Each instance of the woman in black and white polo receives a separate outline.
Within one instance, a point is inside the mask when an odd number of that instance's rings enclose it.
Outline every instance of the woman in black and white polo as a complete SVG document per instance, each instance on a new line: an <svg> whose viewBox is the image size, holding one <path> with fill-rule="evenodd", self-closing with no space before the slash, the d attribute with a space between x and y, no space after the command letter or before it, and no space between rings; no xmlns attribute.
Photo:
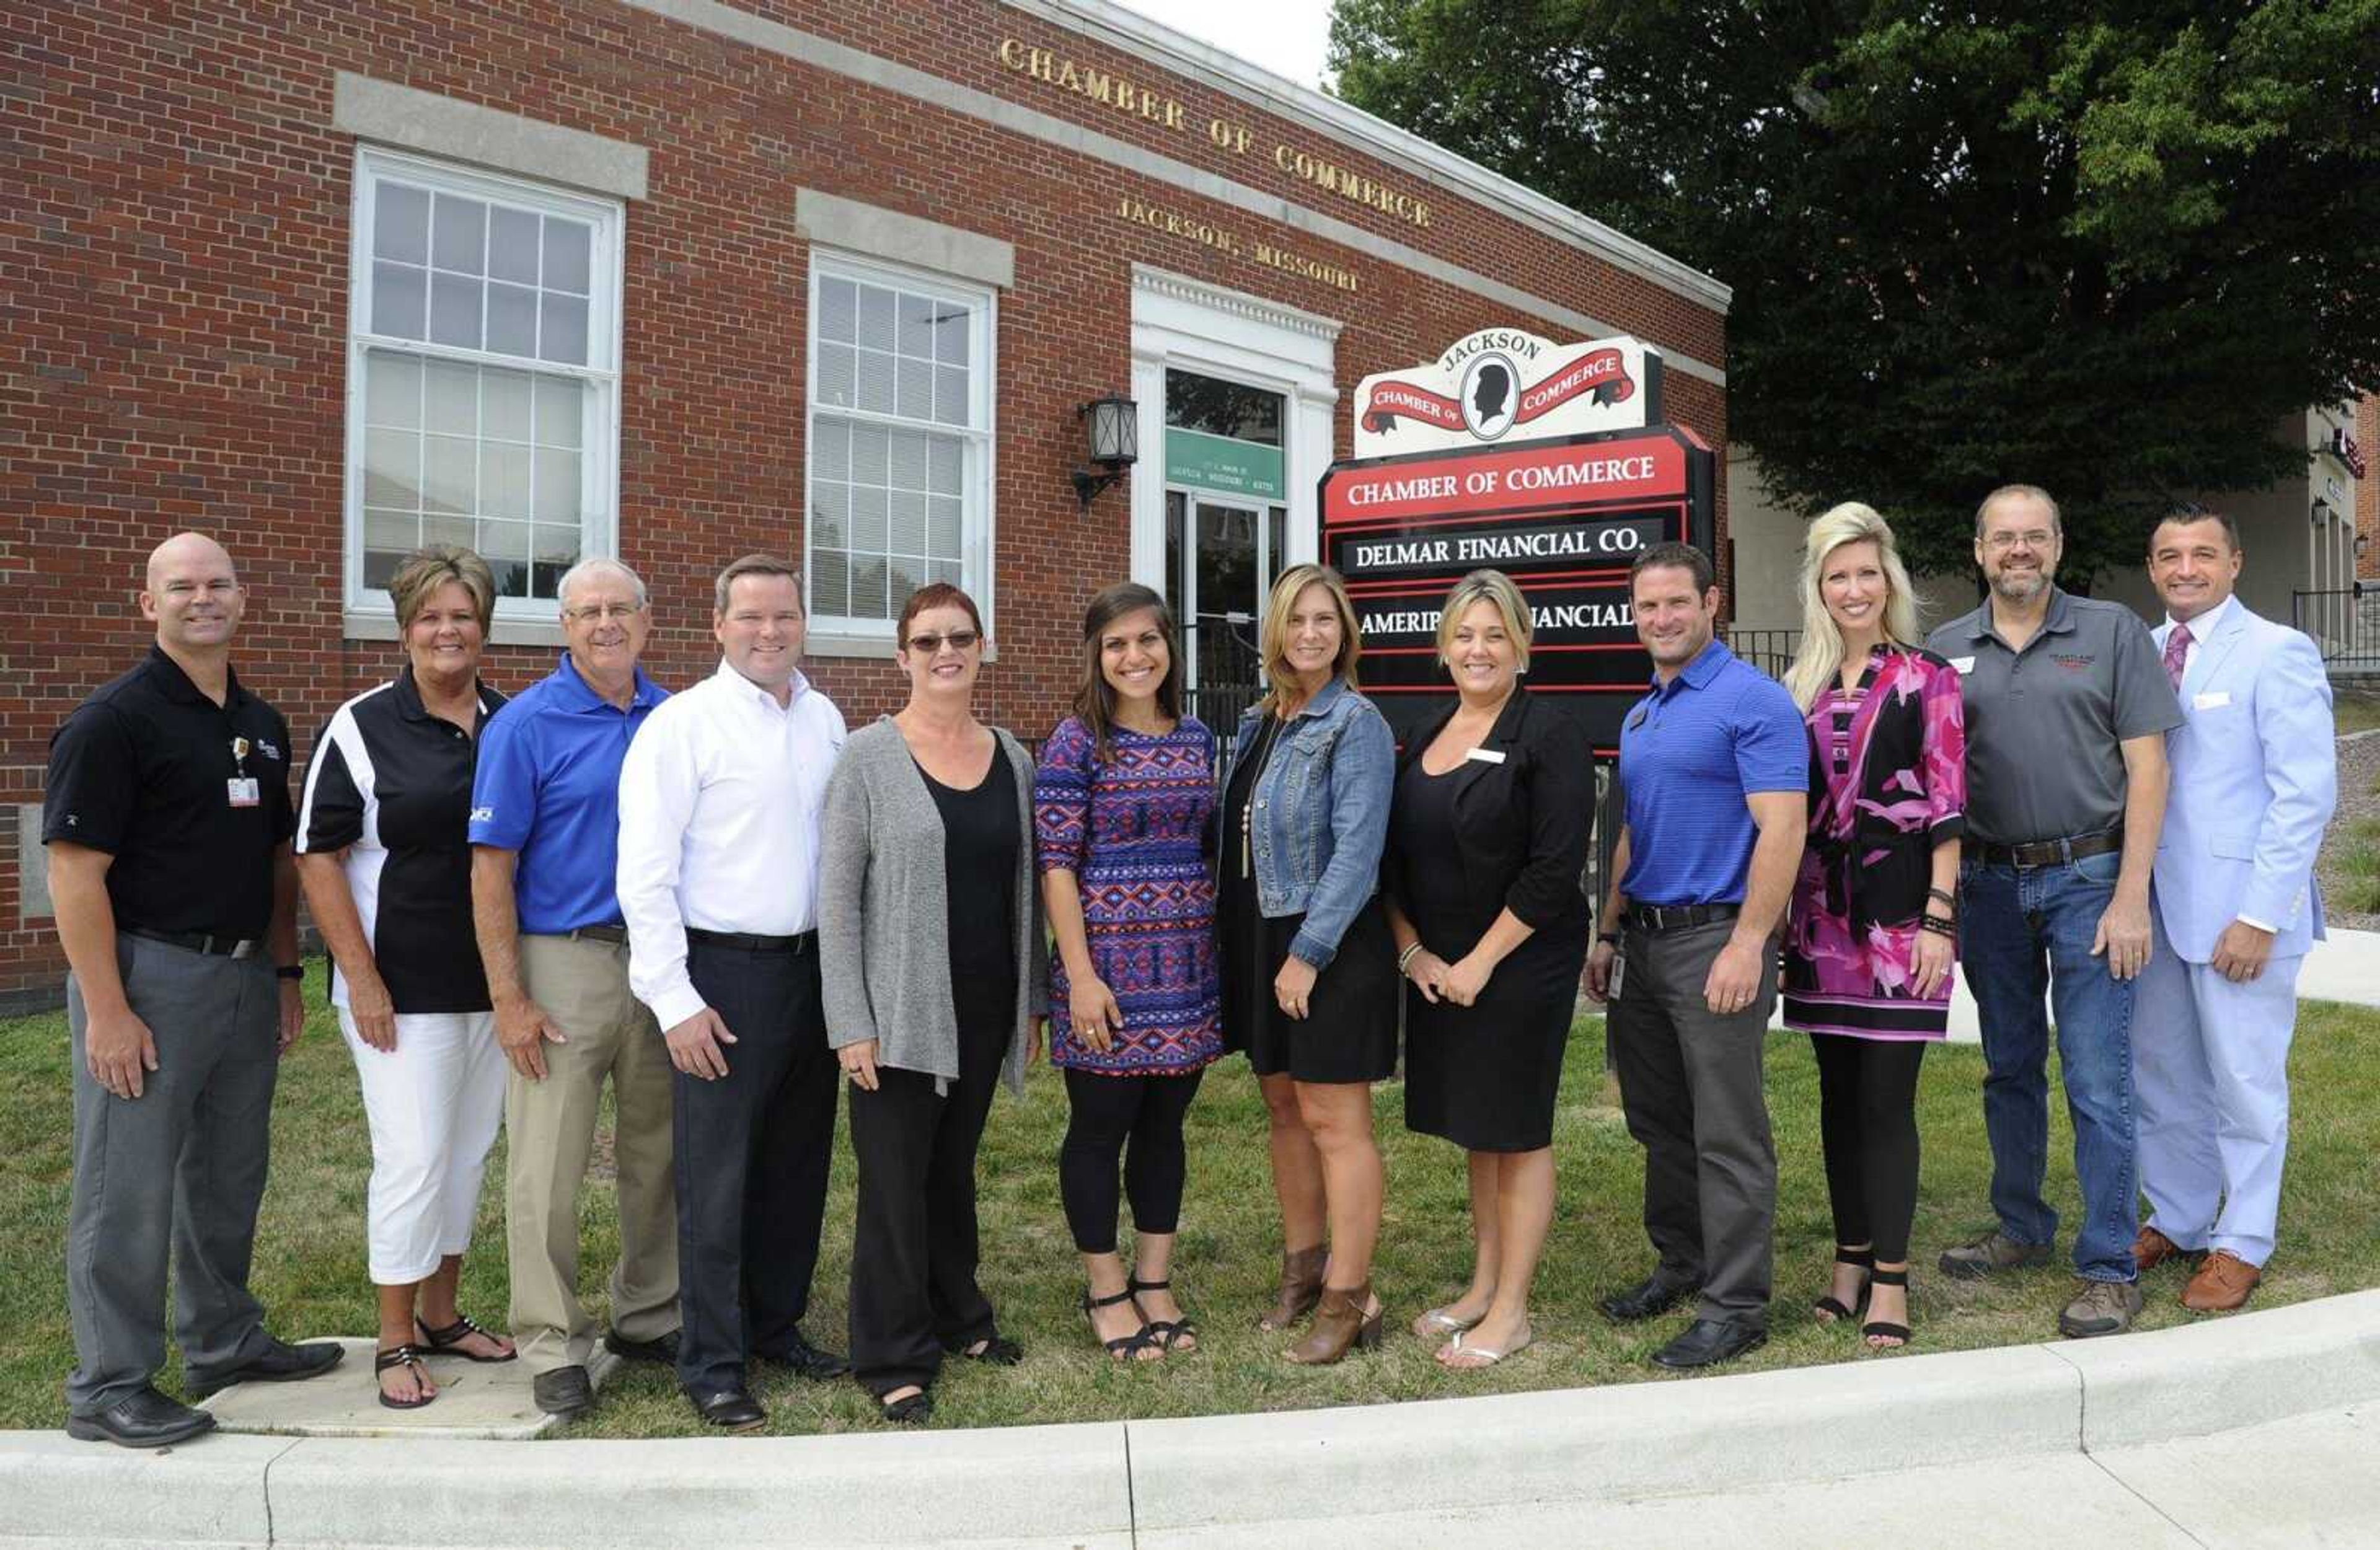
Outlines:
<svg viewBox="0 0 2380 1550"><path fill-rule="evenodd" d="M438 1392L421 1359L437 1352L485 1362L513 1360L510 1339L481 1330L456 1309L456 1288L477 1207L484 1162L502 1120L506 1065L494 1035L490 997L473 934L467 829L479 733L504 699L477 678L495 590L489 566L468 549L434 545L407 557L389 583L408 661L397 677L343 704L314 744L296 836L300 881L334 964L332 999L357 1063L375 1156L368 1194L369 1271L379 1290L378 1379L382 1405L406 1410L428 1403Z"/></svg>

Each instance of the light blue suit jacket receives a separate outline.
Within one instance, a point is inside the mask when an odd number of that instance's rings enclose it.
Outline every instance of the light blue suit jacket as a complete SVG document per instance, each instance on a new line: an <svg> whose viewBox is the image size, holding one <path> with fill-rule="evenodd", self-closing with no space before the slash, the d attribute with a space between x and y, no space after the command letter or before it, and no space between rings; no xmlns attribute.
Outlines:
<svg viewBox="0 0 2380 1550"><path fill-rule="evenodd" d="M2306 635L2255 615L2234 599L2199 642L2180 688L2185 723L2167 734L2171 775L2169 797L2153 871L2155 898L2168 940L2184 962L2208 963L2221 933L2234 918L2245 916L2277 928L2273 957L2301 956L2325 935L2321 900L2313 874L2317 851L2337 800L2337 768L2331 691L2318 652ZM2161 653L2173 627L2169 622L2153 632Z"/></svg>

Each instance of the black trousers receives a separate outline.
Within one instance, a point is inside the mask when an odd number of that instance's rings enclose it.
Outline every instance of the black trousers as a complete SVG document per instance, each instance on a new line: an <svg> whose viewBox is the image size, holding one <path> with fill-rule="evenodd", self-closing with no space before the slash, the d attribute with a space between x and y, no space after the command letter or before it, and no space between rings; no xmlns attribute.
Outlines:
<svg viewBox="0 0 2380 1550"><path fill-rule="evenodd" d="M877 1092L849 1087L851 1138L859 1170L850 1289L850 1357L856 1380L877 1398L904 1387L931 1385L945 1351L956 1350L996 1334L994 1309L978 1283L977 1155L1009 1042L1014 1035L1014 990L970 999L989 1013L960 1012L960 1077L938 1096L932 1075L879 1065Z"/></svg>
<svg viewBox="0 0 2380 1550"><path fill-rule="evenodd" d="M729 1073L712 1082L674 1072L674 1160L678 1217L682 1329L677 1371L682 1385L698 1393L742 1386L750 1356L783 1351L807 1310L818 1254L835 1125L838 1064L826 1041L818 956L813 937L797 954L689 943L688 970L694 986L738 1040L722 1047Z"/></svg>
<svg viewBox="0 0 2380 1550"><path fill-rule="evenodd" d="M1628 927L1621 987L1611 999L1606 1025L1629 1131L1646 1151L1644 1219L1666 1280L1703 1288L1699 1317L1765 1327L1770 1296L1777 1168L1764 1091L1764 1039L1776 992L1776 956L1769 952L1754 1001L1742 1011L1723 1016L1708 1011L1703 992L1711 965L1733 931L1732 920L1658 933Z"/></svg>
<svg viewBox="0 0 2380 1550"><path fill-rule="evenodd" d="M1822 1147L1838 1244L1873 1243L1876 1260L1888 1264L1906 1262L1919 1177L1920 1140L1914 1115L1914 1094L1925 1042L1873 1040L1834 1035L1812 1034L1819 1074Z"/></svg>
<svg viewBox="0 0 2380 1550"><path fill-rule="evenodd" d="M1130 1199L1136 1232L1163 1235L1176 1231L1186 1171L1183 1122L1201 1083L1203 1070L1179 1074L1110 1075L1069 1068L1065 1072L1071 1120L1060 1152L1060 1183L1064 1210L1078 1253L1109 1253L1116 1250L1119 1198L1118 1164L1123 1159L1123 1193Z"/></svg>

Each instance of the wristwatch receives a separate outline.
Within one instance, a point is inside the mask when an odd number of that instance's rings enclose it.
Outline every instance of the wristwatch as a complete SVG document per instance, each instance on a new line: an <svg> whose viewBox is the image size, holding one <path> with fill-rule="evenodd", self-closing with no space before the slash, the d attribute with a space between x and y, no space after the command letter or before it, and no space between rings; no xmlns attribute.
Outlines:
<svg viewBox="0 0 2380 1550"><path fill-rule="evenodd" d="M275 965L274 974L279 980L302 981L305 972L303 964Z"/></svg>

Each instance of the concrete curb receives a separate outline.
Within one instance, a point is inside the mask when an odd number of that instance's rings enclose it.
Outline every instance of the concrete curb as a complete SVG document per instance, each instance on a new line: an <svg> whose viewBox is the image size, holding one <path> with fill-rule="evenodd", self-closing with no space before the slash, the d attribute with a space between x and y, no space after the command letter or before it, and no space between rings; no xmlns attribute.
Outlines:
<svg viewBox="0 0 2380 1550"><path fill-rule="evenodd" d="M1604 1503L2136 1445L2380 1399L2380 1291L2368 1291L2131 1337L1575 1390L1200 1419L813 1438L531 1443L221 1437L148 1456L30 1431L0 1435L0 1543L322 1546L405 1543L424 1547L649 1546L699 1539L722 1545L1131 1545L1137 1534L1245 1540L1290 1537L1297 1526L1507 1504Z"/></svg>

